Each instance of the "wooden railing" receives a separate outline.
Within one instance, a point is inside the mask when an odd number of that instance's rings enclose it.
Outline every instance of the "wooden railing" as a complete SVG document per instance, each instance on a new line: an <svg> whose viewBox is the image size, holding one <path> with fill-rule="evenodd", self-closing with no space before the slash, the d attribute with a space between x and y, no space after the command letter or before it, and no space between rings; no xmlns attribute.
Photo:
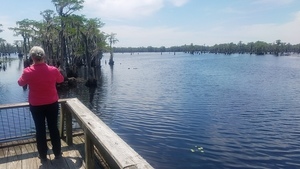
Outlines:
<svg viewBox="0 0 300 169"><path fill-rule="evenodd" d="M34 124L29 108L29 104L27 103L18 103L16 104L4 104L0 105L0 143L5 142L7 142L13 140L23 139L27 137L30 138L34 137L35 132L35 128Z"/></svg>
<svg viewBox="0 0 300 169"><path fill-rule="evenodd" d="M77 123L79 124L82 129L84 133L85 143L85 161L87 169L91 169L95 168L94 163L95 165L95 147L97 150L110 168L131 169L152 169L153 167L134 150L113 131L97 116L90 110L81 102L76 98L71 99L60 99L61 108L60 121L59 126L61 138L65 138L68 145L70 145L74 142L72 141L73 136L72 119L75 118ZM0 110L4 109L20 107L29 107L28 103L19 103L21 104L7 105L0 105Z"/></svg>
<svg viewBox="0 0 300 169"><path fill-rule="evenodd" d="M7 142L13 140L21 140L27 137L32 139L35 135L35 126L29 108L29 103L27 102L22 102L24 103L3 104L0 105L0 143L3 142ZM61 99L60 98L59 103L63 105L68 99ZM62 128L60 133L64 132ZM71 124L72 123L72 119L67 120L71 120Z"/></svg>
<svg viewBox="0 0 300 169"><path fill-rule="evenodd" d="M93 150L95 146L98 150L106 162L111 168L132 169L147 169L154 168L145 160L124 141L114 132L98 117L92 112L82 103L76 98L66 101L62 108L63 113L61 123L63 127L63 121L67 122L66 123L66 133L67 143L71 143L72 136L71 127L71 121L70 119L72 115L77 121L82 128L84 132L85 136L85 144L86 160L85 158L87 168L94 168L94 161L95 155Z"/></svg>

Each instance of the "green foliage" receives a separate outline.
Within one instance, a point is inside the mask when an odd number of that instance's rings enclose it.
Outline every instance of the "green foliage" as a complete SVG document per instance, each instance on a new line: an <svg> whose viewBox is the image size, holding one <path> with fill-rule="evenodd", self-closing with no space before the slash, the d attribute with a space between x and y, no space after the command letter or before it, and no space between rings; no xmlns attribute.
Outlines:
<svg viewBox="0 0 300 169"><path fill-rule="evenodd" d="M72 64L73 57L80 57L88 60L92 57L96 56L100 53L107 52L172 52L185 52L193 54L198 53L204 53L208 52L213 53L222 53L226 54L241 53L247 53L261 55L268 54L281 55L293 52L300 53L300 44L294 45L277 40L273 43L267 43L262 41L250 42L246 44L240 41L236 44L232 42L230 43L216 44L212 46L198 45L191 43L190 45L174 46L167 48L163 46L159 47L154 47L150 46L146 47L119 47L117 48L112 46L119 41L114 33L107 34L100 29L105 25L99 18L87 18L84 16L76 15L75 13L83 8L84 0L51 0L57 11L53 11L48 9L40 13L43 17L43 21L38 21L27 19L15 22L17 26L9 29L13 31L15 36L22 36L24 41L18 41L14 43L18 51L18 52L27 53L31 45L41 45L44 47L47 54L52 60L60 60L67 63L64 65ZM4 39L0 38L0 44L7 44ZM3 24L0 24L0 34L3 30L1 28Z"/></svg>
<svg viewBox="0 0 300 169"><path fill-rule="evenodd" d="M300 53L300 44L294 45L289 44L291 43L286 43L280 42L282 41L277 39L275 43L267 43L262 41L250 42L246 44L242 43L242 41L240 41L236 44L232 43L216 44L212 46L199 45L195 45L192 43L191 45L173 46L168 48L162 47L154 47L150 46L146 47L139 47L135 48L131 47L125 48L127 47L122 47L114 48L114 51L122 53L126 52L130 53L141 52L184 52L193 54L196 53L218 53L229 54L238 53L242 54L245 53L261 55L268 54L279 55L283 55L287 53Z"/></svg>
<svg viewBox="0 0 300 169"><path fill-rule="evenodd" d="M77 11L82 9L83 7L84 0L52 0L52 3L55 5L57 13L62 17L66 17Z"/></svg>
<svg viewBox="0 0 300 169"><path fill-rule="evenodd" d="M83 8L83 0L51 0L57 11L53 11L48 9L40 13L43 18L43 21L37 21L26 19L16 22L17 26L9 29L15 32L14 36L22 36L24 40L20 43L16 41L16 45L20 53L27 53L31 45L42 45L44 48L46 53L50 60L61 61L62 65L61 66L72 64L73 57L77 57L90 58L93 53L106 50L106 38L105 33L99 30L105 25L100 19L96 18L89 19L84 16L80 16L73 13L80 10Z"/></svg>

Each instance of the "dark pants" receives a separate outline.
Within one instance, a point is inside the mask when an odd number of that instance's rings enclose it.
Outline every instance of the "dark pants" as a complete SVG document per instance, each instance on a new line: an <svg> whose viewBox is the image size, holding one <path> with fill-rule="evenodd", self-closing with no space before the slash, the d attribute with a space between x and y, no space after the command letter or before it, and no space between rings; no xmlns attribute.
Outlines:
<svg viewBox="0 0 300 169"><path fill-rule="evenodd" d="M52 149L55 156L57 156L61 154L61 145L59 132L57 124L58 124L58 115L59 107L58 102L51 104L38 106L34 106L30 105L30 110L35 124L36 130L36 136L37 146L38 152L41 158L46 158L48 149L46 137L46 125L45 120L47 120L48 129L50 134L51 141L53 149Z"/></svg>

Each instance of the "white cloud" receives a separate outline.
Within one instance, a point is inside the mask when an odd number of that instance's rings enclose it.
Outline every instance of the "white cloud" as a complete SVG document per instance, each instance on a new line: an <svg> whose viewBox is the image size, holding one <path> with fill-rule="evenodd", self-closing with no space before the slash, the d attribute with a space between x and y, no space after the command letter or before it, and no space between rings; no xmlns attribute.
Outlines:
<svg viewBox="0 0 300 169"><path fill-rule="evenodd" d="M177 7L181 6L188 2L190 0L85 0L84 7L84 12L99 18L120 19L126 19L139 18L152 15L154 13L163 8L167 3L168 2Z"/></svg>
<svg viewBox="0 0 300 169"><path fill-rule="evenodd" d="M97 17L104 18L112 18L116 19L129 18L133 18L150 15L161 8L162 8L163 4L163 0L85 0L84 9L93 15Z"/></svg>
<svg viewBox="0 0 300 169"><path fill-rule="evenodd" d="M168 47L194 43L198 45L204 44L209 45L232 42L237 43L242 40L245 43L259 40L271 43L278 39L294 44L300 44L300 35L298 30L300 30L300 11L293 15L289 20L282 24L275 23L257 24L252 24L237 26L239 25L233 25L225 26L229 23L223 23L219 21L216 23L207 22L204 26L193 25L194 30L188 30L186 25L181 25L169 27L165 26L151 26L143 27L141 22L140 26L135 26L123 25L115 25L115 22L104 22L107 24L100 30L109 33L117 33L116 37L119 41L114 45L118 47L129 47L152 46L157 47L164 46ZM140 16L145 19L148 19L141 15L147 16L160 9L165 5L172 5L176 6L181 5L189 1L185 0L86 0L86 3L90 5L89 10L92 10L91 6L94 8L92 12L96 11L99 16L95 16L103 19L103 15L107 17L111 15L118 19L128 17ZM4 32L0 32L0 37L6 39L9 43L13 43L13 40L20 39L12 36L13 32L7 29L9 27L15 27L15 21L12 22L8 17L0 16L0 22L3 26ZM243 11L237 11L232 8L226 8L221 12L240 13ZM259 0L260 2L272 2L268 0ZM125 20L127 25L130 20ZM84 8L88 7L86 4ZM92 15L85 15L89 17ZM278 2L284 2L280 0ZM286 1L291 2L291 0ZM215 26L210 26L211 24Z"/></svg>
<svg viewBox="0 0 300 169"><path fill-rule="evenodd" d="M138 47L142 46L146 47L149 46L158 47L163 46L167 47L174 46L178 46L192 43L196 45L201 45L205 44L211 46L215 44L226 43L231 43L229 42L238 43L240 40L244 43L260 41L264 41L268 43L272 43L279 39L283 42L294 44L300 44L300 34L298 33L300 29L300 11L295 14L293 19L289 22L282 24L258 24L229 27L220 26L206 30L189 31L174 27L157 27L147 28L127 26L105 26L104 29L105 32L112 32L117 33L116 37L120 41L114 45L120 47Z"/></svg>
<svg viewBox="0 0 300 169"><path fill-rule="evenodd" d="M187 39L189 44L191 43L189 39L189 33L178 29L177 28L159 27L146 28L123 25L124 26L106 26L104 29L105 32L112 32L117 33L116 38L120 41L114 45L120 47L141 47L141 46L145 47L149 46L158 47L163 46L168 47L178 45L182 45L182 41L183 39Z"/></svg>
<svg viewBox="0 0 300 169"><path fill-rule="evenodd" d="M294 44L298 44L299 42L300 36L299 32L300 24L300 10L297 14L296 12L294 19L292 21L281 24L261 24L249 25L241 27L237 33L236 32L236 36L240 37L244 37L247 38L252 41L259 40L261 40L267 42L274 42L278 39L283 40L281 41L286 42Z"/></svg>

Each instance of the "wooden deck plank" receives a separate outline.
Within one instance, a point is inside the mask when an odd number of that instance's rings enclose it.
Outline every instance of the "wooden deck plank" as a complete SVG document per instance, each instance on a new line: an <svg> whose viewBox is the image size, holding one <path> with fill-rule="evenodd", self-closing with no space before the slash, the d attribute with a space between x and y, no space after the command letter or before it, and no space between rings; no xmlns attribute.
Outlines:
<svg viewBox="0 0 300 169"><path fill-rule="evenodd" d="M38 159L38 154L35 140L34 138L30 138L29 140L28 138L28 142L31 142L28 144L24 144L27 146L28 150L29 151L30 151L33 157L31 158L33 158L32 161L32 165L38 167L36 168L40 168L41 167L41 163L39 157Z"/></svg>
<svg viewBox="0 0 300 169"><path fill-rule="evenodd" d="M52 147L50 143L48 142L50 158L47 162L42 163L38 157L37 149L36 146L35 139L21 140L17 142L8 142L1 145L0 152L0 169L10 169L11 167L15 167L25 169L55 169L59 168L70 169L86 169L86 166L84 160L85 153L84 148L85 141L82 134L73 137L74 145L68 146L64 140L61 141L62 145L63 158L59 160L54 160L54 156L51 149ZM95 167L98 168L104 169L104 168L97 158L95 161ZM9 159L12 162L8 162Z"/></svg>
<svg viewBox="0 0 300 169"><path fill-rule="evenodd" d="M60 158L62 159L54 159L50 161L51 163L51 167L57 169L63 169L70 168L66 162L64 158Z"/></svg>
<svg viewBox="0 0 300 169"><path fill-rule="evenodd" d="M50 154L50 159L42 163L38 157L37 149L36 146L35 139L21 140L17 142L13 142L1 143L0 152L0 169L41 169L86 169L84 161L82 157L84 142L77 136L77 137L74 145L68 146L65 141L62 140L62 147L63 157L60 159L54 159L54 154L53 156L52 150L50 150L48 154ZM49 148L52 149L50 142ZM95 168L101 168L99 165Z"/></svg>
<svg viewBox="0 0 300 169"><path fill-rule="evenodd" d="M6 168L11 169L9 168L14 169L21 168L21 161L19 161L16 154L15 149L14 147L9 147L8 150L7 164Z"/></svg>
<svg viewBox="0 0 300 169"><path fill-rule="evenodd" d="M7 158L7 153L6 153L8 150L8 148L4 147L6 148L0 148L0 167L1 169L5 169L6 167L7 159L6 156Z"/></svg>
<svg viewBox="0 0 300 169"><path fill-rule="evenodd" d="M77 148L75 149L79 150L75 152L74 156L77 156L81 158L82 159L81 163L82 161L82 167L85 168L86 168L86 165L83 159L84 159L84 152L85 154L84 149L84 141L83 141L79 139L81 137L79 136L75 137L73 139L74 144L73 146Z"/></svg>
<svg viewBox="0 0 300 169"><path fill-rule="evenodd" d="M66 155L68 156L64 155L63 160L65 160L65 161L69 167L69 168L84 169L85 169L85 166L83 161L81 157L78 157L78 155L76 151L77 150L70 150L66 152L68 154ZM65 154L65 152L63 153Z"/></svg>
<svg viewBox="0 0 300 169"><path fill-rule="evenodd" d="M36 157L35 153L32 148L29 144L24 144L26 143L23 141L20 142L24 143L21 147L22 155L23 156L22 159L22 166L23 168L21 169L31 169L38 168L37 165L37 159L35 159Z"/></svg>
<svg viewBox="0 0 300 169"><path fill-rule="evenodd" d="M51 164L47 163L48 166L46 167L51 168L69 168L80 169L78 168L82 167L75 164L79 162L77 162L72 159L79 158L75 156L73 158L72 156L77 153L75 153L73 152L77 150L75 150L69 149L69 147L66 143L65 141L61 140L61 144L62 148L63 158L59 159L55 159L55 157L52 150L52 146L50 141L47 142L48 147L49 147L48 156L51 161ZM82 161L81 159L82 158L76 160ZM44 165L46 165L45 163Z"/></svg>
<svg viewBox="0 0 300 169"><path fill-rule="evenodd" d="M84 169L85 169L85 166L81 156L79 152L78 154L78 148L80 148L76 145L74 145L68 146L66 142L64 141L62 141L62 146L64 151L63 152L63 158L67 164L68 164L69 168ZM83 144L82 141L81 144Z"/></svg>
<svg viewBox="0 0 300 169"><path fill-rule="evenodd" d="M49 154L46 156L50 157L50 161L52 159L54 159L54 155L52 150L52 146L50 141L47 141L48 150L47 154Z"/></svg>
<svg viewBox="0 0 300 169"><path fill-rule="evenodd" d="M29 151L29 157L30 157L29 161L26 162L30 163L29 166L29 167L32 166L32 168L39 168L40 164L40 160L38 159L38 155L36 147L36 144L31 142L34 142L35 140L31 138L32 139L30 139L27 141L32 143L25 144L24 145L27 151L28 153ZM25 143L25 141L23 142Z"/></svg>
<svg viewBox="0 0 300 169"><path fill-rule="evenodd" d="M21 168L24 169L29 169L29 166L27 166L31 164L29 163L27 163L28 155L29 155L26 149L26 147L21 145L22 146L14 146L17 157L20 162L21 160Z"/></svg>

